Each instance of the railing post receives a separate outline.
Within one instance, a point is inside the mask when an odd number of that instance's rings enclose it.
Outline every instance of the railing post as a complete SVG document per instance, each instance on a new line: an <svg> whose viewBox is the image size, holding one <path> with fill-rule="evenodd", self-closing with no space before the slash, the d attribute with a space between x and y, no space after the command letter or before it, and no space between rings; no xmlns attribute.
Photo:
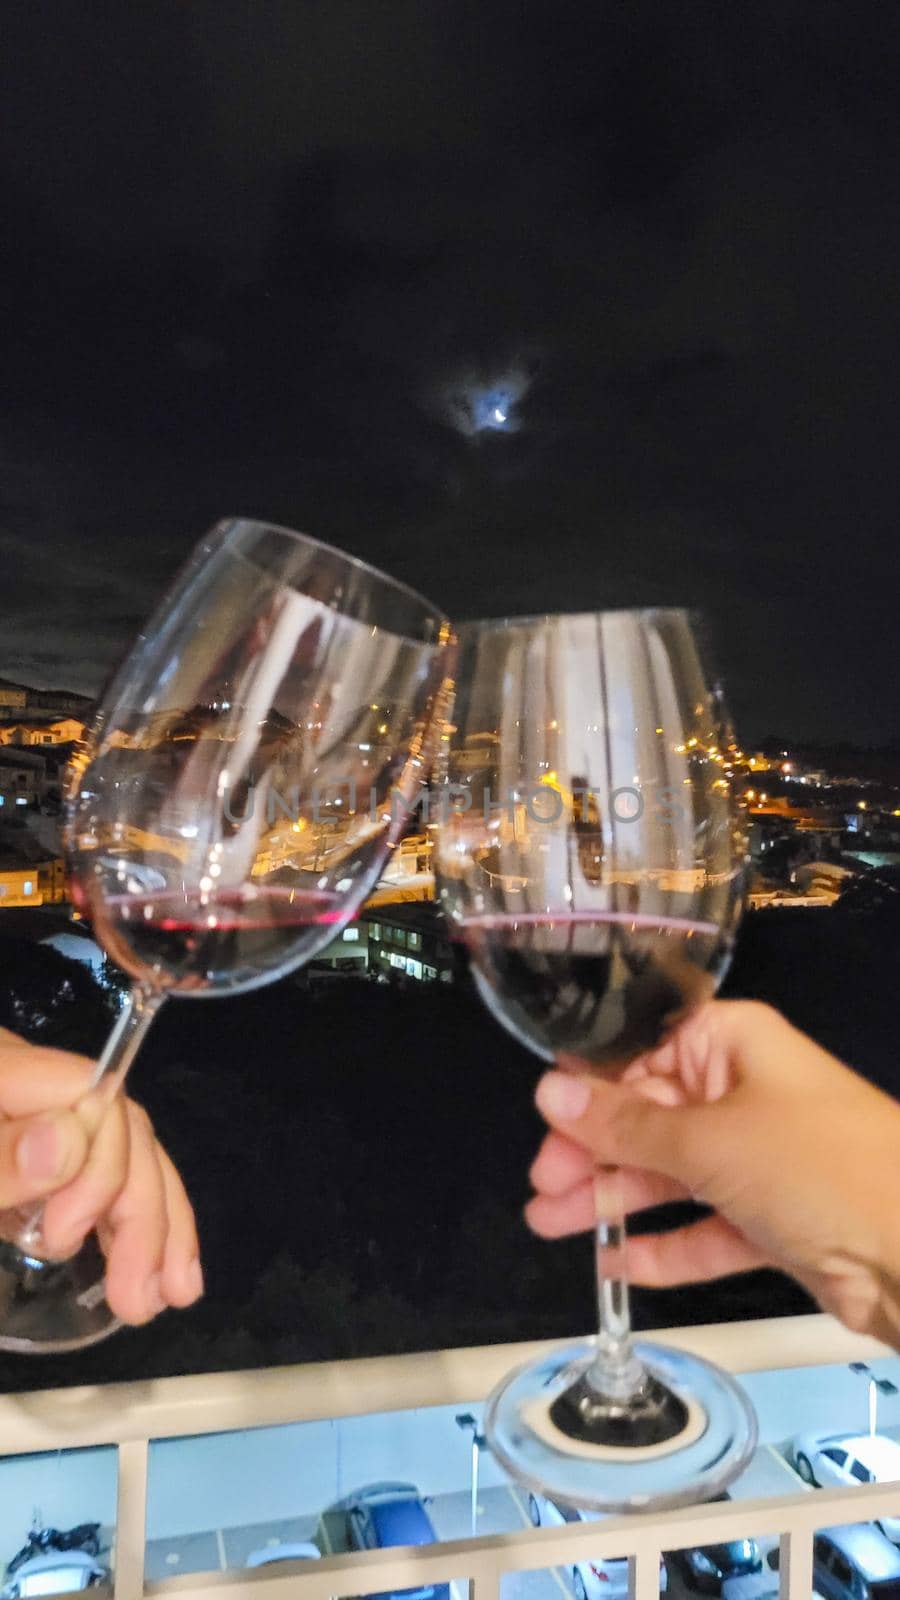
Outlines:
<svg viewBox="0 0 900 1600"><path fill-rule="evenodd" d="M114 1585L114 1600L142 1600L144 1587L148 1460L149 1442L145 1439L123 1442L118 1445L118 1482Z"/></svg>
<svg viewBox="0 0 900 1600"><path fill-rule="evenodd" d="M812 1592L812 1532L807 1529L795 1529L780 1535L779 1554L779 1600L808 1600Z"/></svg>
<svg viewBox="0 0 900 1600"><path fill-rule="evenodd" d="M660 1552L656 1550L651 1551L640 1549L634 1554L628 1557L629 1581L629 1600L659 1600L660 1592Z"/></svg>
<svg viewBox="0 0 900 1600"><path fill-rule="evenodd" d="M479 1572L468 1580L468 1600L501 1600L502 1571L494 1569L487 1572ZM451 1583L451 1596L457 1587Z"/></svg>

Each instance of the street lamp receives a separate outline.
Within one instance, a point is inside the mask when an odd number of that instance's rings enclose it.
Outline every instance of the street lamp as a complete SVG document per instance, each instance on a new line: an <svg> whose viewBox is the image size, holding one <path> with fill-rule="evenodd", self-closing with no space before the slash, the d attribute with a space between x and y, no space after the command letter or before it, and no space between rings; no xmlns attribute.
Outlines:
<svg viewBox="0 0 900 1600"><path fill-rule="evenodd" d="M849 1364L849 1370L868 1379L868 1397L869 1435L874 1437L876 1433L877 1413L877 1396L879 1392L885 1395L897 1395L900 1390L890 1379L878 1379L865 1362L854 1362Z"/></svg>
<svg viewBox="0 0 900 1600"><path fill-rule="evenodd" d="M478 1489L480 1457L481 1450L488 1447L485 1435L479 1431L477 1418L469 1412L455 1415L455 1422L463 1431L472 1430L471 1485L471 1527L472 1537L476 1536Z"/></svg>

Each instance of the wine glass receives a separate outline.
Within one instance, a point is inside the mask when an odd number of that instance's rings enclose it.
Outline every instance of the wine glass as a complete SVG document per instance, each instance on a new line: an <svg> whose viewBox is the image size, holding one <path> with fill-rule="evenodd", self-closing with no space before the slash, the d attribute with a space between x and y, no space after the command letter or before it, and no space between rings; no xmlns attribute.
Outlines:
<svg viewBox="0 0 900 1600"><path fill-rule="evenodd" d="M583 1058L593 1073L613 1075L658 1041L667 1022L712 995L727 964L743 901L745 844L729 790L733 742L720 696L702 667L696 622L684 611L656 609L465 623L458 631L456 689L443 765L442 811L436 827L434 857L439 902L465 946L479 994L498 1021L545 1062L564 1052ZM531 1489L569 1503L606 1511L681 1504L717 1495L749 1459L757 1437L753 1409L732 1379L696 1356L632 1340L624 1265L624 1218L618 1176L607 1170L599 1182L596 1245L599 1327L597 1339L558 1349L510 1375L489 1400L485 1428L498 1459Z"/></svg>
<svg viewBox="0 0 900 1600"><path fill-rule="evenodd" d="M344 553L288 529L249 520L222 521L199 545L109 687L85 749L73 764L67 807L66 841L72 898L110 957L131 975L132 987L93 1077L116 1093L159 1006L169 994L200 998L254 989L307 962L343 929L372 889L428 773L432 735L440 726L449 625L434 606L408 588ZM0 1216L0 1349L22 1352L70 1350L95 1342L118 1326L104 1298L102 1257L92 1234L80 1253L62 1263L45 1258L39 1208Z"/></svg>

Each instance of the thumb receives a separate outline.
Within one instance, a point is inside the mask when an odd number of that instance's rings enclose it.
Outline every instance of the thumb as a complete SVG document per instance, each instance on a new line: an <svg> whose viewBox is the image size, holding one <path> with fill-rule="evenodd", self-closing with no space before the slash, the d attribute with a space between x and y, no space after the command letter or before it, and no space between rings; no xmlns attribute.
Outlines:
<svg viewBox="0 0 900 1600"><path fill-rule="evenodd" d="M0 1208L17 1207L42 1197L65 1185L78 1173L87 1155L88 1137L85 1127L76 1114L69 1110L0 1122Z"/></svg>
<svg viewBox="0 0 900 1600"><path fill-rule="evenodd" d="M710 1152L716 1149L717 1130L710 1123L722 1117L719 1103L667 1105L642 1090L642 1084L615 1083L565 1071L550 1071L541 1079L536 1094L536 1106L550 1126L589 1151L599 1164L645 1168L669 1176L696 1193L708 1171Z"/></svg>

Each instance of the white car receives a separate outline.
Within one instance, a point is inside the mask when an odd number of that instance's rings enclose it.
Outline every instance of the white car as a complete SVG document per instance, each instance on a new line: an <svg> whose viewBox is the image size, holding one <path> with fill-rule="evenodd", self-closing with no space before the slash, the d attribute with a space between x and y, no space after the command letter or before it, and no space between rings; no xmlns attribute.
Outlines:
<svg viewBox="0 0 900 1600"><path fill-rule="evenodd" d="M266 1546L252 1552L247 1556L245 1564L249 1569L276 1562L309 1559L321 1559L321 1551L313 1542L285 1542Z"/></svg>
<svg viewBox="0 0 900 1600"><path fill-rule="evenodd" d="M780 1582L778 1573L764 1567L762 1571L754 1574L744 1574L725 1578L722 1585L722 1600L779 1600Z"/></svg>
<svg viewBox="0 0 900 1600"><path fill-rule="evenodd" d="M629 1589L628 1559L623 1557L619 1559L600 1558L581 1561L568 1568L571 1575L575 1600L627 1600ZM602 1521L601 1513L571 1507L531 1493L528 1502L529 1515L534 1526L558 1526L579 1521ZM667 1570L661 1558L660 1565L660 1594L667 1589Z"/></svg>
<svg viewBox="0 0 900 1600"><path fill-rule="evenodd" d="M81 1550L74 1549L69 1551L54 1550L25 1562L9 1578L0 1592L3 1600L26 1600L32 1597L79 1591L102 1584L108 1584L110 1580L109 1570L97 1559Z"/></svg>
<svg viewBox="0 0 900 1600"><path fill-rule="evenodd" d="M900 1544L900 1443L884 1435L808 1434L795 1439L791 1448L793 1462L799 1474L808 1484L846 1486L863 1483L898 1482L897 1515L881 1516L877 1524L892 1542Z"/></svg>

